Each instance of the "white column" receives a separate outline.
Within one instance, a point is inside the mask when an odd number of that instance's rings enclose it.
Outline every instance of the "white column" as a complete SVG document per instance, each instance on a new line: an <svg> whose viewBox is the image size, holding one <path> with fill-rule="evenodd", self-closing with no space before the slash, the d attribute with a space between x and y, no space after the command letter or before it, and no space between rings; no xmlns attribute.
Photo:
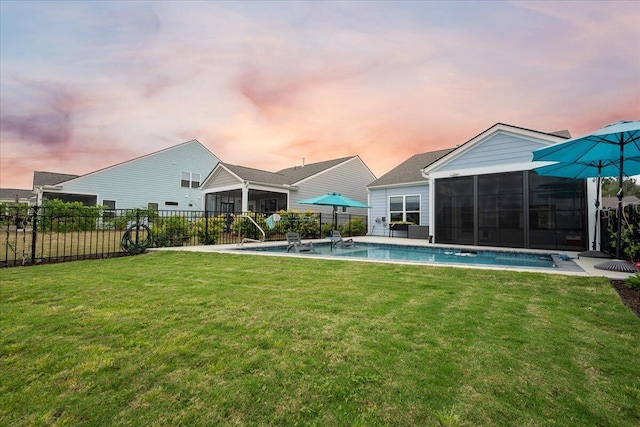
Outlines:
<svg viewBox="0 0 640 427"><path fill-rule="evenodd" d="M243 184L242 191L242 211L243 213L248 212L248 203L249 193L248 182L245 181Z"/></svg>

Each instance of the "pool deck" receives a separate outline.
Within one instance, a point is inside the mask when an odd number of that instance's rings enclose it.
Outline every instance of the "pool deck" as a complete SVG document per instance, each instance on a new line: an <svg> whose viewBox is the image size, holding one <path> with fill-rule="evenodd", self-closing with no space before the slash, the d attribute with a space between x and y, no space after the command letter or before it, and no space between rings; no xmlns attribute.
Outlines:
<svg viewBox="0 0 640 427"><path fill-rule="evenodd" d="M593 267L597 264L607 261L607 259L578 257L578 252L541 250L529 249L447 245L434 244L422 239L411 239L399 237L360 236L353 238L355 242L369 243L448 248L459 248L469 250L489 250L546 254L550 255L559 253L567 255L572 260L565 262L555 259L560 268L556 269L541 269L517 267L498 267L462 264L422 263L426 265L462 267L467 268L474 268L537 272L594 277L606 277L610 279L625 279L633 274L600 270ZM248 242L243 244L234 244L178 247L149 249L149 251L174 250L198 252L209 252L238 253L237 249L242 248L249 249L253 246L282 246L287 241L270 241L259 243ZM356 260L362 262L379 262L402 263L416 265L416 262L388 261L341 258L339 260ZM287 256L314 257L314 254L280 254L267 252L258 255L273 256ZM324 239L307 239L317 244L328 242Z"/></svg>

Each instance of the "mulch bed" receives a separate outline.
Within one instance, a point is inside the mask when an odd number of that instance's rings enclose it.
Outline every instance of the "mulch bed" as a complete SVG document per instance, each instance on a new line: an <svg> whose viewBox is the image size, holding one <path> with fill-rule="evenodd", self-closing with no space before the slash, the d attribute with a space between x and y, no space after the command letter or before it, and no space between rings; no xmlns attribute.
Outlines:
<svg viewBox="0 0 640 427"><path fill-rule="evenodd" d="M618 293L620 297L624 304L628 307L640 318L640 291L633 290L628 287L625 280L618 280L612 279L611 283L614 288Z"/></svg>

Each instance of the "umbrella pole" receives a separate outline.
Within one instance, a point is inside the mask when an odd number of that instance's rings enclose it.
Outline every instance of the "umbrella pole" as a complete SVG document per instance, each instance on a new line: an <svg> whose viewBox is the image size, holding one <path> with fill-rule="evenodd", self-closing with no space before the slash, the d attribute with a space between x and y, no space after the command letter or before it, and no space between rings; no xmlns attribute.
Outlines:
<svg viewBox="0 0 640 427"><path fill-rule="evenodd" d="M595 205L595 215L594 236L592 246L592 250L596 251L596 245L597 235L599 216L599 204L600 206L599 198L601 182L600 172L597 178L597 187Z"/></svg>
<svg viewBox="0 0 640 427"><path fill-rule="evenodd" d="M600 161L598 165L597 187L596 191L595 208L595 217L594 232L594 236L592 244L592 250L583 251L578 254L579 257L596 258L610 258L610 256L601 251L596 250L597 240L597 235L599 219L599 214L601 178L601 174L602 162Z"/></svg>
<svg viewBox="0 0 640 427"><path fill-rule="evenodd" d="M624 144L622 134L619 141L620 149L620 158L619 189L617 193L618 201L617 235L616 254L616 259L600 264L594 266L595 268L604 270L630 273L634 273L638 271L635 265L631 263L621 259L621 244L622 222L622 217L623 211L622 204L622 200L624 196L623 187L623 180Z"/></svg>

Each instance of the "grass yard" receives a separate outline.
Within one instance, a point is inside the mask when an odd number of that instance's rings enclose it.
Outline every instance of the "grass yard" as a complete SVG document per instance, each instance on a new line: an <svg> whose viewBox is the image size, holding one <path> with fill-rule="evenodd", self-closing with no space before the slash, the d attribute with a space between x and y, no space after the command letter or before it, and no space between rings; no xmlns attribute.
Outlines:
<svg viewBox="0 0 640 427"><path fill-rule="evenodd" d="M15 426L195 425L496 426L640 426L640 320L623 304L606 279L468 269L258 256L170 252L161 252L132 257L86 261L1 270L0 425Z"/></svg>

